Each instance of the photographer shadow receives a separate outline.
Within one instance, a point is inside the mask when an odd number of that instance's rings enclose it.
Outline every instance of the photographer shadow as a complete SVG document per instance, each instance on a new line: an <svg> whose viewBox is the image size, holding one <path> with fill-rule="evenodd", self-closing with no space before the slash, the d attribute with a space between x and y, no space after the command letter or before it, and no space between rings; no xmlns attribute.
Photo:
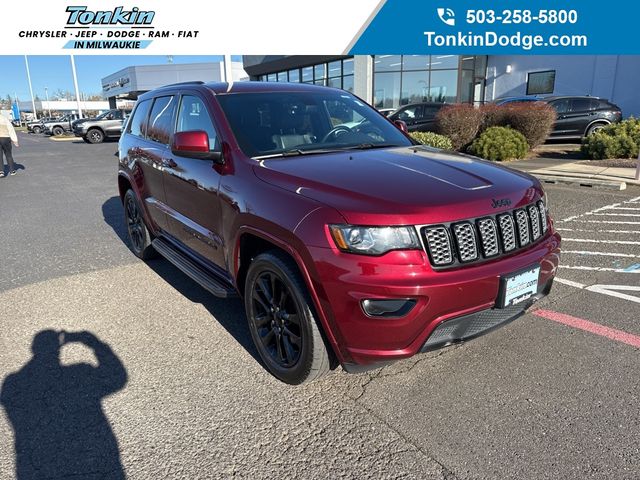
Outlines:
<svg viewBox="0 0 640 480"><path fill-rule="evenodd" d="M16 465L16 476L17 480L39 478L125 479L124 471L121 463L118 443L102 407L102 399L122 389L127 384L127 373L125 367L108 345L102 342L89 332L66 333L44 330L35 335L32 344L33 357L19 371L9 375L4 380L0 393L0 402L14 430ZM68 343L80 343L92 349L99 364L95 366L85 363L62 365L60 361L60 349Z"/></svg>

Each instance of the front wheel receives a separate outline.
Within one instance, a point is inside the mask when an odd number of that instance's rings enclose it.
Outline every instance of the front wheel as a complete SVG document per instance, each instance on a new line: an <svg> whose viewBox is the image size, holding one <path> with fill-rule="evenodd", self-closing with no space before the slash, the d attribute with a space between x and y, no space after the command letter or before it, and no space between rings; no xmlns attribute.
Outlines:
<svg viewBox="0 0 640 480"><path fill-rule="evenodd" d="M311 299L295 263L284 254L275 251L261 254L253 260L248 271L245 286L245 304L251 336L261 358L270 372L279 379L289 384L299 384L316 379L327 373L330 368L330 357L320 330Z"/></svg>
<svg viewBox="0 0 640 480"><path fill-rule="evenodd" d="M104 134L101 130L97 129L92 129L87 132L87 133L84 138L88 143L94 144L98 144L103 142L104 140Z"/></svg>
<svg viewBox="0 0 640 480"><path fill-rule="evenodd" d="M153 258L156 254L151 243L151 236L144 222L135 194L130 188L126 193L124 199L124 204L125 216L129 240L130 247L133 253L141 259L146 260Z"/></svg>
<svg viewBox="0 0 640 480"><path fill-rule="evenodd" d="M35 134L40 134L42 132L42 128L38 126L34 126L32 129L32 132Z"/></svg>
<svg viewBox="0 0 640 480"><path fill-rule="evenodd" d="M61 127L57 126L52 129L53 136L60 136L64 133L64 129Z"/></svg>

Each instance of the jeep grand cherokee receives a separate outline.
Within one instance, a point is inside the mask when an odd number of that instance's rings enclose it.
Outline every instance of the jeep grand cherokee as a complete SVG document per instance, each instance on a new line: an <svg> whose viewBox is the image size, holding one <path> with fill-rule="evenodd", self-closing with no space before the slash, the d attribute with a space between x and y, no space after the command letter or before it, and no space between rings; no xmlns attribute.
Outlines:
<svg viewBox="0 0 640 480"><path fill-rule="evenodd" d="M293 384L317 378L339 362L349 372L359 371L475 337L520 316L532 303L549 292L558 265L560 240L549 217L543 188L535 178L483 160L417 145L398 128L359 98L345 91L310 85L248 82L207 84L199 82L167 86L141 96L119 144L119 190L123 202L132 251L143 260L158 252L215 296L244 298L250 334L266 367L281 380Z"/></svg>

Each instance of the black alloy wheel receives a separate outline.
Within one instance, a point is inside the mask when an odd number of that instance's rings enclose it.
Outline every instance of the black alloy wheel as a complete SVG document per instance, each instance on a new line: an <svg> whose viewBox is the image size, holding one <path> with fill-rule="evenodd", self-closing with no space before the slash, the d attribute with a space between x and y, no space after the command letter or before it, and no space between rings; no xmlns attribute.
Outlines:
<svg viewBox="0 0 640 480"><path fill-rule="evenodd" d="M260 356L268 370L276 377L289 384L298 384L318 378L330 370L330 355L321 332L307 288L294 261L281 251L271 251L258 255L251 263L246 276L244 300L251 336Z"/></svg>
<svg viewBox="0 0 640 480"><path fill-rule="evenodd" d="M92 128L94 129L90 129L86 135L86 138L90 144L98 144L103 142L104 140L104 135L102 131L96 128Z"/></svg>
<svg viewBox="0 0 640 480"><path fill-rule="evenodd" d="M274 271L264 271L256 278L251 300L253 304L253 321L262 345L276 363L283 368L291 368L300 358L302 343L302 334L300 326L300 313L289 289L282 279Z"/></svg>
<svg viewBox="0 0 640 480"><path fill-rule="evenodd" d="M132 190L128 190L125 195L124 202L125 217L130 244L131 249L136 256L144 260L151 258L155 252L151 244L151 237L145 224L135 195Z"/></svg>

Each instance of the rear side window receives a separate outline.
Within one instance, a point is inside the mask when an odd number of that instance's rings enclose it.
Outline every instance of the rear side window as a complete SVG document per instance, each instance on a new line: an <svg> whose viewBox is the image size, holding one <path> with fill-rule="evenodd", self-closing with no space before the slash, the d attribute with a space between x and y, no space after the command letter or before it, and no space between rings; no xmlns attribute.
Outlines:
<svg viewBox="0 0 640 480"><path fill-rule="evenodd" d="M593 110L594 106L593 100L584 98L574 98L571 102L571 108L572 112L580 112Z"/></svg>
<svg viewBox="0 0 640 480"><path fill-rule="evenodd" d="M145 100L137 104L133 117L129 123L130 123L129 133L133 135L141 137L145 137L147 128L147 122L149 111L151 104L151 100Z"/></svg>
<svg viewBox="0 0 640 480"><path fill-rule="evenodd" d="M550 103L550 104L557 112L558 113L565 113L569 111L569 104L570 100L568 99L560 99L562 100L557 100Z"/></svg>
<svg viewBox="0 0 640 480"><path fill-rule="evenodd" d="M207 132L209 139L209 146L212 151L216 149L217 135L207 109L203 102L200 98L194 96L184 95L182 99L178 115L177 126L176 132L197 131L203 131Z"/></svg>
<svg viewBox="0 0 640 480"><path fill-rule="evenodd" d="M147 131L147 137L152 140L167 145L170 143L170 139L173 132L172 124L176 107L176 100L174 96L157 97L153 105L149 119L149 123Z"/></svg>

